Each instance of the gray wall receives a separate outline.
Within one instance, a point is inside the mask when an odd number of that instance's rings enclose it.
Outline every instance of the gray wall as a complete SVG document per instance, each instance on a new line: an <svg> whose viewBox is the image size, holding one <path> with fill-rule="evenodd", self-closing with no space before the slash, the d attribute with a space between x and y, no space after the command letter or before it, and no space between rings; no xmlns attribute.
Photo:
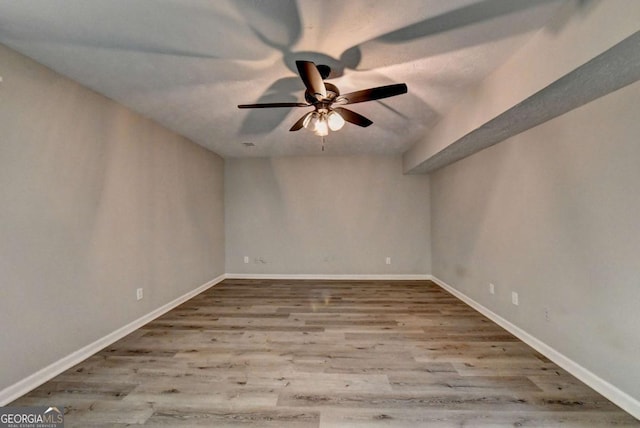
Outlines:
<svg viewBox="0 0 640 428"><path fill-rule="evenodd" d="M640 134L640 82L593 102L437 172L431 178L433 274L634 397L640 399L640 244L640 146L638 138ZM519 293L520 306L511 305L511 290ZM496 295L490 295L488 285L492 281L496 287ZM545 320L545 307L549 312L549 321Z"/></svg>
<svg viewBox="0 0 640 428"><path fill-rule="evenodd" d="M0 45L0 73L4 80L0 87L0 390L224 273L223 160L216 155L99 95ZM144 300L135 301L136 287L144 287Z"/></svg>
<svg viewBox="0 0 640 428"><path fill-rule="evenodd" d="M225 164L226 268L228 273L272 274L426 274L430 272L429 201L429 184L427 176L402 176L401 157L319 157L256 159L228 159ZM385 265L385 257L391 257L391 265ZM250 258L250 264L244 264L244 255Z"/></svg>

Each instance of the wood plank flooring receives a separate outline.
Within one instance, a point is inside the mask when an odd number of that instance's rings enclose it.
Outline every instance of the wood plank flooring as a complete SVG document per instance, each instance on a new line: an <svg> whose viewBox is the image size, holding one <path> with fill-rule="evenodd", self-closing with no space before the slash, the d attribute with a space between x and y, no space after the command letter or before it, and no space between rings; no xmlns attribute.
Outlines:
<svg viewBox="0 0 640 428"><path fill-rule="evenodd" d="M227 280L143 327L10 405L65 405L67 427L113 427L137 425L154 426L232 427L243 426L276 427L348 427L573 426L640 426L639 422L522 342L429 281L333 281Z"/></svg>

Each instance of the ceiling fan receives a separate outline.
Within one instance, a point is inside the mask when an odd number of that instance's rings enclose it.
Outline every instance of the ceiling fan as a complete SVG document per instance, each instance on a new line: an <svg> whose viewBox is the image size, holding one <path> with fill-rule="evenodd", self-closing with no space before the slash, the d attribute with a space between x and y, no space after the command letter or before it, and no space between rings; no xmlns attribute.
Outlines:
<svg viewBox="0 0 640 428"><path fill-rule="evenodd" d="M340 106L381 99L407 93L407 85L403 83L366 89L341 95L339 89L334 85L324 81L331 73L330 67L326 65L317 65L310 61L296 61L298 72L306 88L305 93L306 103L296 102L247 104L238 105L239 109L256 108L301 107L314 107L314 110L304 115L291 127L289 131L296 131L304 127L311 130L318 136L327 136L329 130L336 131L342 128L346 121L362 127L366 127L372 124L371 120L355 112Z"/></svg>

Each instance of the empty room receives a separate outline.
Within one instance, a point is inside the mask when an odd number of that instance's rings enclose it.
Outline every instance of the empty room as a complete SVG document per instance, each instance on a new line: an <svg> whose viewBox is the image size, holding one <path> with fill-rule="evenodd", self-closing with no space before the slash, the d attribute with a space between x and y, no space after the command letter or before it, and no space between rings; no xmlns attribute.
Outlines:
<svg viewBox="0 0 640 428"><path fill-rule="evenodd" d="M635 0L192 0L0 0L0 427L250 426L265 427L363 427L640 426L640 2Z"/></svg>

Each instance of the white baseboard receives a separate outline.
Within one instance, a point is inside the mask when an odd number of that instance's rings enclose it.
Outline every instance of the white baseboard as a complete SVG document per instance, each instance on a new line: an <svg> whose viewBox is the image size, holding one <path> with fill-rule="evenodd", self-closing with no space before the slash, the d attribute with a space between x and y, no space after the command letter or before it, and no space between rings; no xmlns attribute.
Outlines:
<svg viewBox="0 0 640 428"><path fill-rule="evenodd" d="M636 418L640 420L640 401L631 396L595 374L535 337L500 316L438 278L430 275L431 280L444 289L493 321L548 358L614 403Z"/></svg>
<svg viewBox="0 0 640 428"><path fill-rule="evenodd" d="M287 280L291 279L308 280L429 280L432 276L425 274L363 274L278 274L260 274L238 273L227 273L225 278L234 279L266 279Z"/></svg>
<svg viewBox="0 0 640 428"><path fill-rule="evenodd" d="M4 406L46 382L61 373L79 363L151 321L206 290L224 280L226 276L223 274L212 280L164 305L126 325L114 331L90 344L70 354L14 384L0 391L0 406Z"/></svg>

